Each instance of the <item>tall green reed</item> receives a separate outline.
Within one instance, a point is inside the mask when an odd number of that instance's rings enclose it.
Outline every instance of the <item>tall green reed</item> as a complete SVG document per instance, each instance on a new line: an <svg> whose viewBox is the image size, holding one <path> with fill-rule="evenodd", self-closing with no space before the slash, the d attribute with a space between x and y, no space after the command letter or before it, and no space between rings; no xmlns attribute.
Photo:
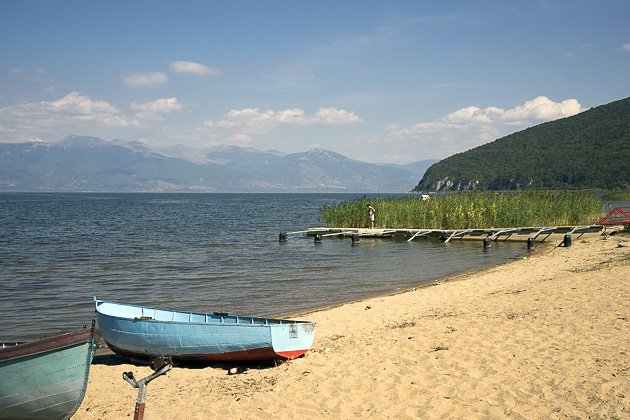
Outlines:
<svg viewBox="0 0 630 420"><path fill-rule="evenodd" d="M367 204L372 204L376 211L376 225L381 228L463 229L470 228L582 225L595 223L603 214L603 202L590 192L570 191L528 191L515 192L463 192L433 197L428 200L416 197L377 199L362 198L329 206L325 206L320 209L321 220L324 226L354 228L367 227Z"/></svg>

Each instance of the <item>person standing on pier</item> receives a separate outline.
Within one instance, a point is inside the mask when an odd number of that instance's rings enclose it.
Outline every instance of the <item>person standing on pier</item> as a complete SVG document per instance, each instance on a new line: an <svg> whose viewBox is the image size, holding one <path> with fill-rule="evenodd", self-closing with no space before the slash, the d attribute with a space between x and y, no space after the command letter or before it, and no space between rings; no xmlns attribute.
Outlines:
<svg viewBox="0 0 630 420"><path fill-rule="evenodd" d="M370 205L372 204L368 204L367 207L367 209L368 227L372 229L375 227L375 209Z"/></svg>

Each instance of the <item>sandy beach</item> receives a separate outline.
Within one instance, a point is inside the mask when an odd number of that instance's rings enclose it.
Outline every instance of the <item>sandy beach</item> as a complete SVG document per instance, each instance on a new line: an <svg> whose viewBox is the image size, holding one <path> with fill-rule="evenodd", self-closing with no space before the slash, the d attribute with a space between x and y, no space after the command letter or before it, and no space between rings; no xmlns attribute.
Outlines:
<svg viewBox="0 0 630 420"><path fill-rule="evenodd" d="M243 374L227 375L227 366L177 367L148 385L145 418L149 419L362 418L389 419L420 418L630 418L630 239L630 234L574 240L571 247L539 246L536 251L507 264L442 280L426 287L305 314L298 317L317 322L316 339L313 349L304 357L273 367L251 368ZM148 366L135 365L115 356L95 357L85 398L74 419L111 419L132 417L138 391L122 380L122 372L131 371L140 378L152 373Z"/></svg>

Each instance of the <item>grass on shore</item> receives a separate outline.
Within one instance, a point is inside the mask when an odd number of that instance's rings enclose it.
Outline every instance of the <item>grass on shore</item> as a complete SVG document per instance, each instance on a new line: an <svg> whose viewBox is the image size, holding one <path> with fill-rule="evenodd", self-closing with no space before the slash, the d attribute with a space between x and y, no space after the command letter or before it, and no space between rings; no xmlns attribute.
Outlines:
<svg viewBox="0 0 630 420"><path fill-rule="evenodd" d="M376 210L376 226L382 228L456 229L500 227L555 226L589 225L595 223L604 215L603 202L592 193L576 191L522 191L518 192L463 192L434 197L423 201L421 197L376 199L363 198L330 206L324 206L320 210L322 224L328 227L358 228L367 226L367 204L371 204Z"/></svg>
<svg viewBox="0 0 630 420"><path fill-rule="evenodd" d="M613 191L615 192L610 192L605 194L602 198L605 200L614 201L630 201L630 191Z"/></svg>

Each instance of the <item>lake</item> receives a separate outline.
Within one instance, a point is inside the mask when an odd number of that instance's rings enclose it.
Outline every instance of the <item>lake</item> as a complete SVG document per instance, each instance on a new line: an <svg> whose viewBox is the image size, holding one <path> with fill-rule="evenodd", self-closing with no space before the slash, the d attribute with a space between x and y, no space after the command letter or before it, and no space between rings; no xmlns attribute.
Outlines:
<svg viewBox="0 0 630 420"><path fill-rule="evenodd" d="M287 243L279 244L278 233L319 226L319 208L365 195L355 194L234 194L2 193L0 202L0 341L31 340L50 333L74 329L90 322L94 315L92 298L202 312L222 311L246 315L268 316L295 313L393 292L434 281L439 278L504 262L526 252L524 243L493 243L493 248L484 251L481 242L424 240L364 239L354 247L349 239L325 239L322 244L314 244L312 239L291 236ZM399 195L368 194L372 200Z"/></svg>

